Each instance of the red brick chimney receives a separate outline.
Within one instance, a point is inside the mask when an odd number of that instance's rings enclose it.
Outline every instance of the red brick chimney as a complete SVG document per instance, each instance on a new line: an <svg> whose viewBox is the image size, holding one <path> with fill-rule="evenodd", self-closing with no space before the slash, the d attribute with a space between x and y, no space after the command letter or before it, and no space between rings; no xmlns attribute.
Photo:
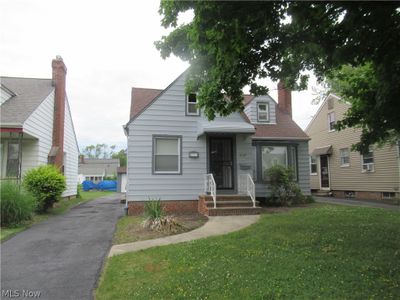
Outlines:
<svg viewBox="0 0 400 300"><path fill-rule="evenodd" d="M292 111L291 94L291 90L285 88L283 83L284 82L280 81L278 83L278 104L280 108L281 109L292 117Z"/></svg>
<svg viewBox="0 0 400 300"><path fill-rule="evenodd" d="M66 89L66 77L67 69L65 65L61 56L57 56L56 58L52 60L52 84L55 88L54 105L53 137L53 147L55 154L53 161L55 166L61 169L63 166L63 161L64 151L63 147L64 143L64 128Z"/></svg>

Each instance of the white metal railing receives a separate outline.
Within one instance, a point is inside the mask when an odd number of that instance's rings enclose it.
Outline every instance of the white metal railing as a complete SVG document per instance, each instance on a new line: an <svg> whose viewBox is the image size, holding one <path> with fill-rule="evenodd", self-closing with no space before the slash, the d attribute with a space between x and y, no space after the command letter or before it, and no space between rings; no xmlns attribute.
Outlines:
<svg viewBox="0 0 400 300"><path fill-rule="evenodd" d="M216 184L214 179L213 174L205 174L204 179L205 188L205 192L206 194L210 194L212 196L214 205L214 208L216 208Z"/></svg>
<svg viewBox="0 0 400 300"><path fill-rule="evenodd" d="M255 186L254 182L250 174L243 174L239 175L239 193L249 195L253 203L253 207L256 207Z"/></svg>

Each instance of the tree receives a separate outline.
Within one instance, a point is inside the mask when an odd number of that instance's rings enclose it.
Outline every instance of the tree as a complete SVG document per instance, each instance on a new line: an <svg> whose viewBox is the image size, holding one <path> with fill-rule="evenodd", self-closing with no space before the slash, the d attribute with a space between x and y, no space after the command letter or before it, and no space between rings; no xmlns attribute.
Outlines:
<svg viewBox="0 0 400 300"><path fill-rule="evenodd" d="M296 90L305 89L308 77L303 73L312 69L320 81L340 70L345 65L356 67L368 65L378 85L373 95L367 98L359 98L359 103L365 103L364 107L370 107L382 120L382 124L377 124L374 118L364 118L362 111L352 106L348 115L342 122L342 127L360 125L363 129L359 151L367 149L369 143L379 142L380 133L386 136L387 132L400 132L400 105L397 104L400 98L400 2L291 2L285 1L262 2L173 1L161 0L162 26L175 28L172 32L155 43L163 59L173 54L190 63L186 87L187 91L197 91L199 103L210 120L217 114L226 115L242 109L243 87L250 86L251 93L258 94L267 93L267 88L257 83L260 79L267 78L284 81L286 87ZM194 19L186 24L178 25L178 14L193 9ZM343 97L357 97L349 91Z"/></svg>
<svg viewBox="0 0 400 300"><path fill-rule="evenodd" d="M121 149L119 152L115 153L112 154L112 158L121 160L120 161L120 166L126 166L127 164L127 149Z"/></svg>
<svg viewBox="0 0 400 300"><path fill-rule="evenodd" d="M85 157L90 158L111 158L114 153L114 151L116 147L115 145L109 146L106 144L97 144L95 145L90 145L85 147L82 151Z"/></svg>

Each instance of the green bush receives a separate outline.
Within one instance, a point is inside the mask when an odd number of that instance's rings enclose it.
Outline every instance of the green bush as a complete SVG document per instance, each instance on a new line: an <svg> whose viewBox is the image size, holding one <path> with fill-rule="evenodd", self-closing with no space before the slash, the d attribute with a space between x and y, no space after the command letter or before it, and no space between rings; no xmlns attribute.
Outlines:
<svg viewBox="0 0 400 300"><path fill-rule="evenodd" d="M77 187L77 192L76 197L77 199L81 199L82 197L81 193L82 189L82 185L80 184L78 184Z"/></svg>
<svg viewBox="0 0 400 300"><path fill-rule="evenodd" d="M24 190L21 186L16 183L12 181L5 181L0 184L0 196L1 218L1 226L9 227L12 226L16 226L20 224L24 221L30 220L36 208L37 203L34 197L28 192Z"/></svg>
<svg viewBox="0 0 400 300"><path fill-rule="evenodd" d="M152 199L149 199L149 200L145 202L144 209L144 214L146 218L152 220L160 218L165 215L165 212L161 204L161 199L156 200Z"/></svg>
<svg viewBox="0 0 400 300"><path fill-rule="evenodd" d="M26 189L32 193L37 200L38 204L37 208L38 212L44 212L53 206L53 204L59 200L59 198L66 187L65 177L59 172L57 168L51 165L45 165L29 170L26 174L23 182Z"/></svg>
<svg viewBox="0 0 400 300"><path fill-rule="evenodd" d="M294 174L292 169L279 165L275 165L266 171L270 181L272 196L273 201L278 205L289 206L293 204L305 203L305 197L301 191L300 187L298 185L294 180Z"/></svg>

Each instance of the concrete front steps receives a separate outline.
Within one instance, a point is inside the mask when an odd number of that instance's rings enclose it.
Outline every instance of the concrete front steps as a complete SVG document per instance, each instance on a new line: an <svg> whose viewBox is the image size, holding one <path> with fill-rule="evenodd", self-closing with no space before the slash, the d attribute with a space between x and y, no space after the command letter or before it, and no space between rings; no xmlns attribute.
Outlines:
<svg viewBox="0 0 400 300"><path fill-rule="evenodd" d="M199 195L199 204L198 209L199 213L209 216L217 216L240 215L252 215L261 213L262 209L259 205L259 201L256 201L256 207L253 207L253 202L249 196L241 195L217 195L216 204L217 208L214 208L214 204L212 196L208 195Z"/></svg>

